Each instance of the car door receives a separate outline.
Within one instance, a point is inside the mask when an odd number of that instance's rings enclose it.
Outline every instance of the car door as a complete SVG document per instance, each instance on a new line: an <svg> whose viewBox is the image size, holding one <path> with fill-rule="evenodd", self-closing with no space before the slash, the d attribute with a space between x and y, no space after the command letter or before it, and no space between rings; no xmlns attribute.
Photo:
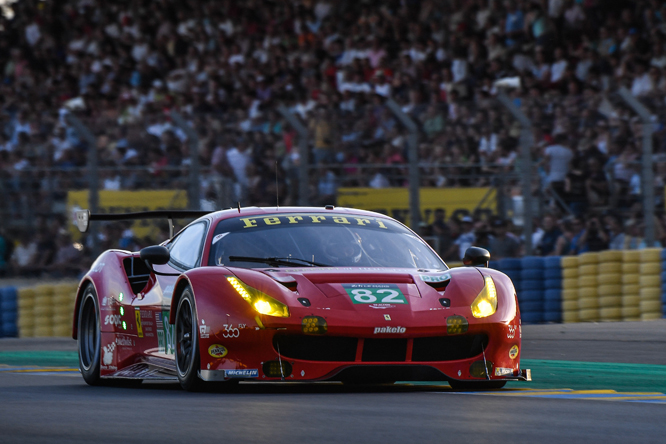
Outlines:
<svg viewBox="0 0 666 444"><path fill-rule="evenodd" d="M182 231L170 242L166 246L170 251L170 260L167 264L154 266L155 271L169 275L156 275L156 285L141 298L137 298L134 304L138 339L144 338L144 349L163 357L173 357L174 351L174 345L173 326L168 323L171 300L175 283L180 273L201 265L201 256L208 227L206 220L188 226Z"/></svg>

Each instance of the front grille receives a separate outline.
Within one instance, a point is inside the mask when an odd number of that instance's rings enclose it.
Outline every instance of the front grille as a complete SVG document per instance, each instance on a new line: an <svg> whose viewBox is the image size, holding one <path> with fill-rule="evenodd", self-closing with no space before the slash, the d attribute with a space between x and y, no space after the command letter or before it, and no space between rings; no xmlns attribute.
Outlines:
<svg viewBox="0 0 666 444"><path fill-rule="evenodd" d="M406 360L407 340L408 339L393 338L389 339L365 339L364 342L362 357L362 361L367 362L401 362Z"/></svg>
<svg viewBox="0 0 666 444"><path fill-rule="evenodd" d="M435 337L415 338L413 344L412 361L418 362L431 361L447 361L465 359L479 355L488 347L488 337L484 334L478 334L476 335L470 335L448 336Z"/></svg>
<svg viewBox="0 0 666 444"><path fill-rule="evenodd" d="M320 336L290 335L276 335L273 339L273 345L275 350L279 352L282 356L295 359L315 361L354 361L355 359L357 344L358 339L347 337Z"/></svg>
<svg viewBox="0 0 666 444"><path fill-rule="evenodd" d="M355 362L358 339L349 337L296 335L276 335L273 339L273 347L282 357L303 360L314 361ZM412 362L427 362L448 361L466 359L480 355L488 347L488 336L484 334L464 335L417 338L413 339ZM407 357L408 338L369 338L363 341L362 362L405 362Z"/></svg>

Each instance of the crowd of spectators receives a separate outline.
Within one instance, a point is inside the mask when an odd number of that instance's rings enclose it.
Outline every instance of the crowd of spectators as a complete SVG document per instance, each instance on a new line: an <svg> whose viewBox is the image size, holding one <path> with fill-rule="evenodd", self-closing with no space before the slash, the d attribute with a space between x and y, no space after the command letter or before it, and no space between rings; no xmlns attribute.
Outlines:
<svg viewBox="0 0 666 444"><path fill-rule="evenodd" d="M384 103L391 97L418 125L421 185L434 188L492 185L499 174L513 179L522 169L518 156L519 125L493 98L502 88L533 123L532 166L540 180L533 193L545 197L555 220L571 220L571 229L556 223L563 235L576 232L574 221L605 223L603 215L619 214L621 226L633 221L625 210L638 203L643 185L639 169L643 124L619 101L616 91L624 85L654 113L654 157L656 194L661 209L666 178L666 51L666 3L659 0L368 0L355 1L311 0L137 0L133 1L67 0L53 1L23 0L12 5L15 15L0 17L0 171L7 212L19 211L29 194L31 208L48 215L67 190L87 187L84 167L89 149L97 149L102 189L185 188L192 157L189 135L172 120L171 110L181 112L197 134L202 196L211 201L221 200L218 177L225 178L231 198L249 204L271 204L279 190L281 203L296 203L297 167L303 160L314 166L309 185L311 202L331 203L339 186L406 186L407 132ZM278 109L282 103L309 128L311 153L308 159L299 158L296 133ZM76 113L96 136L96 146L89 146L65 118L68 113ZM506 191L517 194L510 179Z"/></svg>

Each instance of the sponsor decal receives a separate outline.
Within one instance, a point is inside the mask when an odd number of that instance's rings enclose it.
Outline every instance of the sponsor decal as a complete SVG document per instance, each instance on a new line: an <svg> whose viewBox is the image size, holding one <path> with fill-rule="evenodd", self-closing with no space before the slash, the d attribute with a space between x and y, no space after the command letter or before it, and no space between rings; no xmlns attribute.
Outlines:
<svg viewBox="0 0 666 444"><path fill-rule="evenodd" d="M419 275L421 279L425 282L435 283L439 283L447 281L451 279L451 275L447 273L448 274L440 275Z"/></svg>
<svg viewBox="0 0 666 444"><path fill-rule="evenodd" d="M390 321L391 319L390 315L388 314L384 314L384 318L385 320Z"/></svg>
<svg viewBox="0 0 666 444"><path fill-rule="evenodd" d="M239 328L237 328L233 327L233 324L224 324L224 330L223 337L226 338L238 338L240 333Z"/></svg>
<svg viewBox="0 0 666 444"><path fill-rule="evenodd" d="M135 311L135 315L137 330L137 334L139 338L143 338L142 320L141 319L142 317L140 309L137 308Z"/></svg>
<svg viewBox="0 0 666 444"><path fill-rule="evenodd" d="M394 327L389 326L385 327L375 327L374 330L373 334L402 334L406 332L406 328L404 327L398 326Z"/></svg>
<svg viewBox="0 0 666 444"><path fill-rule="evenodd" d="M140 311L141 315L141 319L143 324L146 325L152 325L152 322L149 321L152 320L152 312L149 310L142 310L144 311Z"/></svg>
<svg viewBox="0 0 666 444"><path fill-rule="evenodd" d="M375 309L382 309L395 308L396 306L397 305L389 304L369 304L369 307Z"/></svg>
<svg viewBox="0 0 666 444"><path fill-rule="evenodd" d="M334 225L338 224L360 226L370 226L387 229L386 221L380 218L367 217L341 216L337 216L317 214L296 214L292 215L278 215L266 217L262 216L254 217L240 218L239 220L243 223L242 228L270 227L270 226L295 224L306 225Z"/></svg>
<svg viewBox="0 0 666 444"><path fill-rule="evenodd" d="M127 347L132 347L134 346L134 342L130 337L122 335L118 335L115 340L115 344L118 346Z"/></svg>
<svg viewBox="0 0 666 444"><path fill-rule="evenodd" d="M506 368L496 367L495 370L495 376L501 376L512 375L513 373L513 369L511 368Z"/></svg>
<svg viewBox="0 0 666 444"><path fill-rule="evenodd" d="M103 364L108 367L113 361L113 357L114 351L116 347L116 344L117 343L113 342L103 347Z"/></svg>
<svg viewBox="0 0 666 444"><path fill-rule="evenodd" d="M509 356L511 359L515 359L518 355L519 349L517 345L513 345L515 346L512 346L509 352Z"/></svg>
<svg viewBox="0 0 666 444"><path fill-rule="evenodd" d="M105 263L103 262L97 262L97 260L91 269L91 271L96 273L102 271L103 267L104 269Z"/></svg>
<svg viewBox="0 0 666 444"><path fill-rule="evenodd" d="M388 304L409 304L402 291L398 288L397 284L341 284L354 304L373 304L377 303Z"/></svg>
<svg viewBox="0 0 666 444"><path fill-rule="evenodd" d="M507 337L508 339L512 339L515 338L516 334L516 330L515 326L510 325L508 326Z"/></svg>
<svg viewBox="0 0 666 444"><path fill-rule="evenodd" d="M104 325L108 325L110 324L115 326L118 327L121 325L121 316L119 315L106 315L105 318Z"/></svg>
<svg viewBox="0 0 666 444"><path fill-rule="evenodd" d="M205 339L209 338L210 331L210 327L206 325L205 324L205 320L201 320L202 325L199 326L199 334L200 338Z"/></svg>
<svg viewBox="0 0 666 444"><path fill-rule="evenodd" d="M169 311L155 312L156 325L158 340L158 352L170 355L175 353L175 337L174 326L168 323Z"/></svg>
<svg viewBox="0 0 666 444"><path fill-rule="evenodd" d="M258 369L232 369L230 370L225 370L225 377L230 378L258 378Z"/></svg>
<svg viewBox="0 0 666 444"><path fill-rule="evenodd" d="M221 358L227 355L228 350L222 345L220 344L212 344L208 349L208 351L209 355L215 358Z"/></svg>

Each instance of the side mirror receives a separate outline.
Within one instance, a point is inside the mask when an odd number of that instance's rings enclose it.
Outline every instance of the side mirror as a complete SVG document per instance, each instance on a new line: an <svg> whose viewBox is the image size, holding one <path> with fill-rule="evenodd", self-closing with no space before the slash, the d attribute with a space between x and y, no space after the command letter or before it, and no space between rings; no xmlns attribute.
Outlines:
<svg viewBox="0 0 666 444"><path fill-rule="evenodd" d="M490 260L490 253L485 249L478 247L471 246L467 249L464 256L463 261L464 266L476 266L487 267Z"/></svg>
<svg viewBox="0 0 666 444"><path fill-rule="evenodd" d="M170 259L170 252L166 247L157 245L158 246L151 246L144 248L140 251L140 258L145 261L151 264L160 265L166 264Z"/></svg>

